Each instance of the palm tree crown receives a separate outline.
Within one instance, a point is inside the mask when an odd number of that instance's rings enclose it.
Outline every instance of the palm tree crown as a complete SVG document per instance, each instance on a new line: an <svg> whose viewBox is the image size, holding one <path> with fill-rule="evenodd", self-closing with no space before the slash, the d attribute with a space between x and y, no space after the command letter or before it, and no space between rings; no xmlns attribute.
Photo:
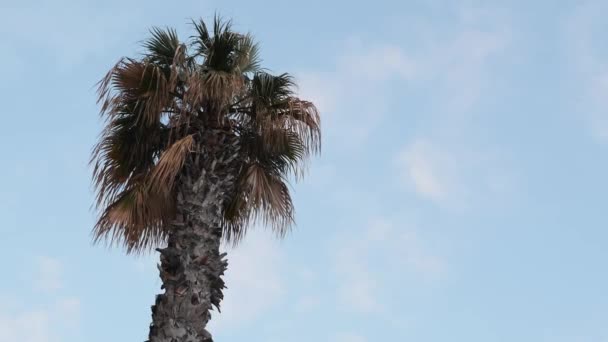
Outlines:
<svg viewBox="0 0 608 342"><path fill-rule="evenodd" d="M185 43L180 41L174 29L152 29L150 38L143 43L145 51L139 58L122 58L99 83L98 94L105 127L92 155L93 179L96 190L99 215L94 231L96 239L106 238L124 244L129 252L138 251L157 245L166 239L175 208L179 179L204 149L214 144L221 147L221 142L210 140L206 132L221 131L236 138L243 152L242 166L237 177L237 190L223 207L223 237L230 242L238 242L253 221L259 219L272 226L277 233L284 234L292 224L294 212L287 181L291 175L299 178L310 155L320 151L320 119L314 104L296 97L294 79L288 74L273 75L260 68L258 46L251 35L232 32L230 23L215 17L212 33L202 20L193 23L195 34Z"/></svg>

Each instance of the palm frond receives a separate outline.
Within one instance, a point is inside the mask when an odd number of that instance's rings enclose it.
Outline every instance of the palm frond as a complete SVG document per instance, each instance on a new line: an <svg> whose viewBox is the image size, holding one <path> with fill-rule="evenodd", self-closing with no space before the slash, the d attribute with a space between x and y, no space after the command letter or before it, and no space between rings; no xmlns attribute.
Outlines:
<svg viewBox="0 0 608 342"><path fill-rule="evenodd" d="M102 103L101 112L102 116L111 117L122 113L128 108L148 125L154 125L159 121L163 112L174 107L171 95L173 90L169 81L169 76L159 65L129 58L123 58L112 68L99 84L98 91L98 102Z"/></svg>
<svg viewBox="0 0 608 342"><path fill-rule="evenodd" d="M146 172L151 168L162 147L161 137L163 129L159 126L142 127L137 125L137 116L126 112L111 119L102 133L101 138L93 150L91 162L94 166L93 173L93 180L97 190L97 205L102 206L113 200L116 194L120 192L124 186L133 177Z"/></svg>
<svg viewBox="0 0 608 342"><path fill-rule="evenodd" d="M211 36L204 20L200 19L197 21L192 20L192 24L196 30L197 34L190 37L191 43L195 49L196 55L201 56L207 56L209 49L212 44Z"/></svg>
<svg viewBox="0 0 608 342"><path fill-rule="evenodd" d="M94 241L107 240L111 244L121 244L125 246L128 253L141 251L161 243L165 238L164 218L171 216L173 209L164 195L150 190L142 181L136 183L126 190L112 203L107 206L101 214L94 228Z"/></svg>
<svg viewBox="0 0 608 342"><path fill-rule="evenodd" d="M176 30L171 28L162 29L154 26L150 31L151 37L144 42L143 46L146 50L145 55L152 62L159 64L168 66L172 65L175 57L181 48L182 45L179 40Z"/></svg>
<svg viewBox="0 0 608 342"><path fill-rule="evenodd" d="M175 182L180 171L182 170L188 156L193 150L195 141L193 135L188 135L174 143L162 152L158 161L150 173L150 179L147 185L150 188L156 189L154 191L170 194L174 189Z"/></svg>
<svg viewBox="0 0 608 342"><path fill-rule="evenodd" d="M294 207L288 187L281 175L259 163L250 163L244 170L240 178L239 190L236 196L227 207L225 213L224 238L229 242L238 243L245 233L247 227L258 221L265 225L269 225L277 235L284 236L294 224Z"/></svg>
<svg viewBox="0 0 608 342"><path fill-rule="evenodd" d="M227 72L231 72L233 67L234 61L233 55L239 43L240 35L231 31L231 21L226 21L217 15L214 17L213 32L212 37L204 21L192 22L198 34L191 37L192 43L198 55L204 57L203 65L205 69Z"/></svg>
<svg viewBox="0 0 608 342"><path fill-rule="evenodd" d="M259 71L261 62L259 54L259 45L255 41L251 34L246 34L239 37L235 51L235 71L242 74L253 73Z"/></svg>
<svg viewBox="0 0 608 342"><path fill-rule="evenodd" d="M260 107L264 109L268 109L272 106L283 102L293 95L293 89L295 85L293 78L290 75L285 73L277 76L264 72L259 72L254 75L252 82L251 96L252 96L255 106Z"/></svg>
<svg viewBox="0 0 608 342"><path fill-rule="evenodd" d="M292 97L283 103L273 106L273 109L278 117L279 124L289 130L296 132L304 144L307 154L314 153L319 153L321 149L321 131L320 116L316 107L312 102L301 100L295 97Z"/></svg>
<svg viewBox="0 0 608 342"><path fill-rule="evenodd" d="M253 78L251 87L252 107L250 113L252 125L257 126L258 133L266 142L270 146L278 146L287 141L294 142L294 134L297 138L298 144L301 148L299 156L301 161L312 154L320 152L321 146L321 134L320 117L317 109L312 102L300 100L294 93L295 84L292 77L286 73L276 76L265 73L257 73Z"/></svg>

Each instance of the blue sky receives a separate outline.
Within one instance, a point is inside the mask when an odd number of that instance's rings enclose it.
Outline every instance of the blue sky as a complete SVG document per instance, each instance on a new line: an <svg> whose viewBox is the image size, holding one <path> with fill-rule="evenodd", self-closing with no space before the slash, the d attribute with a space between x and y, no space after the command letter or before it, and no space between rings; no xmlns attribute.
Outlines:
<svg viewBox="0 0 608 342"><path fill-rule="evenodd" d="M307 180L294 186L298 228L281 242L262 228L254 230L240 247L230 251L229 288L222 315L214 315L212 328L217 341L316 341L339 342L405 341L428 342L459 341L608 342L607 205L608 173L608 48L605 41L607 4L602 1L483 1L379 1L359 4L349 1L177 1L171 4L155 1L3 1L0 5L0 95L4 130L0 136L0 208L3 270L0 283L0 342L144 341L150 319L149 308L160 286L155 267L155 255L125 256L122 250L90 245L93 219L88 155L101 127L93 86L119 57L140 52L138 45L152 25L176 27L183 37L189 36L188 17L211 17L215 11L234 19L238 29L253 32L261 43L265 66L276 72L291 71L297 78L302 96L315 101L323 114L324 152L313 163Z"/></svg>

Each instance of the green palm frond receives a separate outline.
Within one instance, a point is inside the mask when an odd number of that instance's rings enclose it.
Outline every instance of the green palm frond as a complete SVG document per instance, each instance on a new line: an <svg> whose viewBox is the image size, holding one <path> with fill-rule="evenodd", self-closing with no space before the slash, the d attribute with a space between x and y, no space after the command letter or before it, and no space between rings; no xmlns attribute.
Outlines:
<svg viewBox="0 0 608 342"><path fill-rule="evenodd" d="M163 65L172 65L177 52L179 51L182 45L178 37L176 30L171 28L163 29L155 27L150 30L151 37L142 44L146 51L145 55L151 62Z"/></svg>
<svg viewBox="0 0 608 342"><path fill-rule="evenodd" d="M254 73L260 70L261 61L259 54L259 47L250 33L245 35L241 36L237 43L235 51L235 70L243 74Z"/></svg>

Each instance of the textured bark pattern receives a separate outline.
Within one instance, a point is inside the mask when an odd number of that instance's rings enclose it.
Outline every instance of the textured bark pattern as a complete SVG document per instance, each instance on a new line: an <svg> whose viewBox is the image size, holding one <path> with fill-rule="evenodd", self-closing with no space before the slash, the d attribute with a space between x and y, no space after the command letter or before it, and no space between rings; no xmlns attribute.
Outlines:
<svg viewBox="0 0 608 342"><path fill-rule="evenodd" d="M157 296L155 304L152 308L152 322L149 335L149 342L205 342L212 341L211 336L205 328L211 317L212 304L218 308L223 296L224 281L221 279L227 267L225 253L221 254L219 249L222 235L221 224L224 205L234 191L236 178L240 170L238 138L217 132L208 134L205 138L210 140L202 143L208 149L190 161L189 172L182 177L177 200L176 219L172 224L167 247L157 250L161 253L160 275L165 293Z"/></svg>

